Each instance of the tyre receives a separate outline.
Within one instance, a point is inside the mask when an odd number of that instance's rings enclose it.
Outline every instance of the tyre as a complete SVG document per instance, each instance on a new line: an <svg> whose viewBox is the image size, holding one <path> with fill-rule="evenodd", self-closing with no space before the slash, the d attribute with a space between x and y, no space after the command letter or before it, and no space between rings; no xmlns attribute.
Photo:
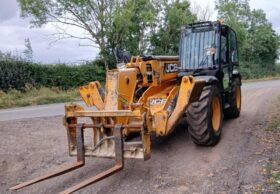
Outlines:
<svg viewBox="0 0 280 194"><path fill-rule="evenodd" d="M187 109L186 114L188 125L188 129L190 136L194 143L199 145L208 146L215 145L219 141L221 133L222 128L223 114L223 108L221 98L221 94L219 89L217 85L209 85L205 86L198 102L195 102L189 105Z"/></svg>
<svg viewBox="0 0 280 194"><path fill-rule="evenodd" d="M241 85L240 80L236 78L237 79L234 79L231 87L230 100L229 104L230 106L226 109L225 109L224 113L226 118L235 118L239 117L241 109Z"/></svg>

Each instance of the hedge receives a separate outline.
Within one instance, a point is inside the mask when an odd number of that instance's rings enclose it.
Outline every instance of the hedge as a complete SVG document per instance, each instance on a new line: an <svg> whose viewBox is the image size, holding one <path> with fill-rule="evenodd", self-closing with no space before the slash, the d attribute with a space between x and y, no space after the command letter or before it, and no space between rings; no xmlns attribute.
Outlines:
<svg viewBox="0 0 280 194"><path fill-rule="evenodd" d="M271 66L273 65L267 64L262 64L262 65L243 62L241 62L240 67L240 72L242 76L243 79L256 79L268 77L273 77L280 76L280 65L278 64Z"/></svg>
<svg viewBox="0 0 280 194"><path fill-rule="evenodd" d="M61 64L49 65L45 65L16 60L0 60L0 90L5 91L12 89L20 90L24 90L26 86L30 85L36 87L44 86L45 87L57 87L63 89L68 89L86 84L91 81L96 80L103 82L105 78L105 71L102 62L98 60L90 62L80 65L69 65ZM280 66L276 65L268 69L269 65L264 65L252 64L241 62L240 69L243 79L250 79L261 78L269 76L275 76L280 75Z"/></svg>
<svg viewBox="0 0 280 194"><path fill-rule="evenodd" d="M24 90L27 85L30 85L36 87L44 86L47 87L58 87L62 89L67 89L80 86L94 80L104 81L105 71L100 61L87 62L81 65L67 65L63 64L49 65L45 65L33 63L22 61L2 60L0 63L0 90L6 91L11 89Z"/></svg>

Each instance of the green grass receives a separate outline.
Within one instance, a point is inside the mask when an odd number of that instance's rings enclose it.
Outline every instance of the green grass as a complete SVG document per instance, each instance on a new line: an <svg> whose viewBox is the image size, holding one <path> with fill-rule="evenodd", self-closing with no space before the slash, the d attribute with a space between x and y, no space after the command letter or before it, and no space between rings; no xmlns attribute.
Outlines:
<svg viewBox="0 0 280 194"><path fill-rule="evenodd" d="M267 128L264 129L267 131L272 131L277 130L278 127L280 127L280 96L278 96L278 101L276 103L276 107L278 107L278 111L276 116L270 123Z"/></svg>
<svg viewBox="0 0 280 194"><path fill-rule="evenodd" d="M280 188L280 171L278 171L276 172L275 173L273 177L274 177L275 184L278 185L276 186Z"/></svg>
<svg viewBox="0 0 280 194"><path fill-rule="evenodd" d="M276 80L280 80L280 75L278 76L273 77L269 77L254 79L243 79L242 81L243 83L247 83L261 81L267 81Z"/></svg>
<svg viewBox="0 0 280 194"><path fill-rule="evenodd" d="M34 105L48 104L52 103L67 102L80 100L79 93L78 89L63 90L56 88L49 88L43 87L36 89L38 88L30 87L32 88L27 88L24 92L16 90L11 90L7 92L0 91L0 109L15 107L19 107L23 106Z"/></svg>
<svg viewBox="0 0 280 194"><path fill-rule="evenodd" d="M266 167L267 171L267 173L266 171L268 177L267 184L271 186L270 187L275 193L279 193L280 189L280 165L279 163L278 167L274 167L272 170L271 167Z"/></svg>
<svg viewBox="0 0 280 194"><path fill-rule="evenodd" d="M279 193L280 191L280 164L276 156L276 159L272 159L267 165L266 163L266 173L267 179L266 183L275 193ZM277 108L278 107L277 115L276 116L272 121L269 126L265 129L268 132L266 133L270 133L270 136L274 136L280 133L279 126L280 128L280 95L276 103ZM276 149L277 149L279 148L277 142L276 142L275 148ZM279 153L278 149L275 154Z"/></svg>

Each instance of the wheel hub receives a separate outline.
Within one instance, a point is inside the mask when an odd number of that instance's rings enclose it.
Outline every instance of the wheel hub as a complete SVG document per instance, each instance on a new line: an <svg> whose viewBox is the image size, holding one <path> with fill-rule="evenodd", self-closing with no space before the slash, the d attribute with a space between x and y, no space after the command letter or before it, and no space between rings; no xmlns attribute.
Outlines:
<svg viewBox="0 0 280 194"><path fill-rule="evenodd" d="M211 109L212 107L212 126L215 132L217 132L218 131L220 127L221 115L221 106L218 96L215 96L212 100Z"/></svg>

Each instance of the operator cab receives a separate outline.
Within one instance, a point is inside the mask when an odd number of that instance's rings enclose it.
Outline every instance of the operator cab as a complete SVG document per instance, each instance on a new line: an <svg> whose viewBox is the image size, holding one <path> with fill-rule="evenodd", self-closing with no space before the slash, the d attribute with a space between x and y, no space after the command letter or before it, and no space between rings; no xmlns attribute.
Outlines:
<svg viewBox="0 0 280 194"><path fill-rule="evenodd" d="M238 68L238 50L237 45L236 34L234 30L228 26L223 24L219 21L213 22L204 22L191 24L183 28L181 33L180 50L179 57L180 55L180 71L179 75L191 74L195 76L201 76L206 75L215 76L223 84L225 90L229 89L229 81Z"/></svg>

